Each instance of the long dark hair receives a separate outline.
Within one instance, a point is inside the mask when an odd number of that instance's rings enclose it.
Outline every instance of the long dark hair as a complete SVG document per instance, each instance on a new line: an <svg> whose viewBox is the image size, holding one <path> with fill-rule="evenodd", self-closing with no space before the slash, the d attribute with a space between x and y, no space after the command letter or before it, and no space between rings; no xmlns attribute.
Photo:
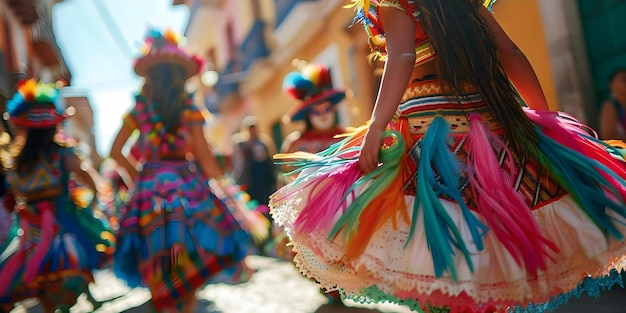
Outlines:
<svg viewBox="0 0 626 313"><path fill-rule="evenodd" d="M57 150L61 147L55 140L55 137L57 130L55 126L50 128L32 129L27 129L26 140L23 145L17 146L13 149L14 161L13 168L21 172L30 172L34 167L36 163L42 159L44 155L47 155Z"/></svg>
<svg viewBox="0 0 626 313"><path fill-rule="evenodd" d="M181 118L181 114L185 107L184 103L188 100L189 96L185 89L186 74L183 67L173 64L160 64L152 67L147 70L147 78L142 92L149 103L147 105L156 104L155 110L160 116L166 132L175 133L180 126Z"/></svg>
<svg viewBox="0 0 626 313"><path fill-rule="evenodd" d="M460 100L466 92L465 87L468 83L477 88L496 119L503 127L505 134L511 141L512 146L519 149L523 153L529 148L536 152L537 135L534 130L534 126L522 110L520 102L521 98L509 80L498 58L498 53L493 33L485 20L480 16L478 9L482 1L454 0L415 0L421 13L421 25L430 39L432 47L437 57L437 69L439 78L444 85L449 87L454 97Z"/></svg>

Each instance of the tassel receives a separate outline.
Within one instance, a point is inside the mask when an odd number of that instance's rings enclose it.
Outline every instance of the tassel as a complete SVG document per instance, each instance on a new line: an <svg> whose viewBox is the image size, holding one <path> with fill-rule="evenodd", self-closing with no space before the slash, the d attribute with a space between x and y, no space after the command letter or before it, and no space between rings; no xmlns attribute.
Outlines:
<svg viewBox="0 0 626 313"><path fill-rule="evenodd" d="M547 268L546 259L548 255L547 247L558 253L558 248L542 236L540 229L530 209L519 194L513 188L513 184L503 172L494 152L494 145L496 152L505 148L507 157L505 161L510 169L515 169L514 161L504 142L494 136L490 136L482 122L479 115L474 114L469 117L471 129L468 135L470 141L468 155L473 173L469 173L469 180L481 215L489 228L513 257L517 264L521 266L522 261L529 272L535 275L539 269L543 270ZM515 177L516 173L510 175Z"/></svg>
<svg viewBox="0 0 626 313"><path fill-rule="evenodd" d="M348 194L350 189L360 177L362 173L356 160L328 171L322 175L315 178L311 185L308 198L304 207L298 216L294 224L295 232L306 234L323 229L332 225L332 221L339 210L345 211L344 195Z"/></svg>
<svg viewBox="0 0 626 313"><path fill-rule="evenodd" d="M546 157L541 163L548 168L563 188L571 194L582 209L602 231L608 232L613 237L622 240L624 235L613 225L614 219L605 213L607 208L622 216L626 216L626 167L626 163L611 156L607 151L611 147L591 137L568 131L554 113L526 110L527 115L540 127L537 132L539 137L538 146L542 154Z"/></svg>
<svg viewBox="0 0 626 313"><path fill-rule="evenodd" d="M38 273L45 256L48 254L54 235L54 217L51 211L51 205L47 203L39 207L41 218L41 231L39 243L36 246L35 251L31 258L27 261L23 280L25 284L32 282Z"/></svg>
<svg viewBox="0 0 626 313"><path fill-rule="evenodd" d="M618 190L623 188L626 183L622 180L622 186L611 185L603 176L599 171L597 162L561 145L545 135L540 134L539 148L551 162L550 168L556 179L574 198L580 207L595 224L600 229L618 239L623 241L623 236L612 223L613 218L606 214L606 209L610 209L622 216L626 216L626 206L624 202L624 197L619 194ZM607 192L613 193L607 196Z"/></svg>
<svg viewBox="0 0 626 313"><path fill-rule="evenodd" d="M308 169L316 170L321 167L338 166L347 163L357 159L360 151L360 146L367 130L369 122L364 125L357 128L352 132L336 136L337 137L346 137L346 138L332 145L328 148L316 154L303 152L298 152L286 154L277 154L272 157L276 160L285 160L274 162L278 165L286 165L296 167L294 171L284 174L287 176L302 172ZM288 185L293 186L300 185L307 177L298 177Z"/></svg>
<svg viewBox="0 0 626 313"><path fill-rule="evenodd" d="M402 178L400 174L400 162L405 148L405 144L401 134L395 131L384 131L382 136L392 138L393 142L389 147L381 149L379 159L382 164L373 171L360 178L347 192L351 192L363 184L369 183L362 193L350 204L345 212L339 219L329 234L329 238L334 238L342 229L346 234L345 238L346 248L346 257L350 259L356 258L362 254L370 240L373 233L391 219L393 223L393 228L397 227L396 222L397 217L402 215L406 223L411 224L407 214L402 185Z"/></svg>
<svg viewBox="0 0 626 313"><path fill-rule="evenodd" d="M416 221L421 207L424 217L424 225L427 243L432 255L436 276L440 278L444 271L448 271L453 279L457 280L456 270L452 256L456 254L454 248L461 250L471 271L473 271L473 264L471 260L469 251L455 223L451 218L441 203L439 196L444 193L457 201L467 225L471 232L473 240L478 250L483 250L482 235L488 230L471 212L465 204L458 188L460 175L459 162L450 151L446 143L449 127L443 118L437 117L433 121L427 132L421 140L421 150L418 163L415 200L412 220ZM414 232L415 225L412 225L411 236Z"/></svg>
<svg viewBox="0 0 626 313"><path fill-rule="evenodd" d="M496 1L497 0L484 0L483 2L483 6L487 8L490 12L492 12L492 8Z"/></svg>
<svg viewBox="0 0 626 313"><path fill-rule="evenodd" d="M607 150L611 155L613 157L621 161L626 161L626 144L620 140L605 140L607 141L603 141L607 146L608 144Z"/></svg>

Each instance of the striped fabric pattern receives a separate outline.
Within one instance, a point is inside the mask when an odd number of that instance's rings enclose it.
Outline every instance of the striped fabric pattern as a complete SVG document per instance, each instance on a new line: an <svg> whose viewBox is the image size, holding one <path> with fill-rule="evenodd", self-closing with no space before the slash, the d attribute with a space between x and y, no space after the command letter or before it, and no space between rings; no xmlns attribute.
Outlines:
<svg viewBox="0 0 626 313"><path fill-rule="evenodd" d="M13 227L18 229L9 234L4 251L0 254L0 290L0 305L9 304L55 290L62 290L67 293L74 293L76 297L81 294L93 279L91 271L101 267L106 256L104 252L111 251L113 235L103 223L92 215L90 210L81 208L71 201L68 192L68 176L64 169L64 154L73 153L72 149L65 149L46 158L50 161L49 173L42 173L40 167L35 170L40 179L25 177L16 178L16 172L10 171L7 176L12 183L14 189L22 191L29 189L38 190L37 185L49 186L50 181L62 186L62 194L53 198L30 202L19 202L15 209ZM29 267L36 271L32 280L25 279ZM41 248L47 246L47 252L43 253L41 260L35 258ZM46 220L44 212L51 212L52 220ZM45 229L52 229L51 233L47 236Z"/></svg>
<svg viewBox="0 0 626 313"><path fill-rule="evenodd" d="M187 161L165 161L151 160L144 164L144 168L137 182L136 189L128 204L128 212L121 218L118 236L118 248L114 254L113 269L117 276L124 279L130 287L144 286L149 288L152 294L152 300L157 308L170 307L179 299L205 284L209 279L217 274L235 267L247 254L248 236L229 212L225 204L216 197L207 186L207 180L200 172L195 163Z"/></svg>

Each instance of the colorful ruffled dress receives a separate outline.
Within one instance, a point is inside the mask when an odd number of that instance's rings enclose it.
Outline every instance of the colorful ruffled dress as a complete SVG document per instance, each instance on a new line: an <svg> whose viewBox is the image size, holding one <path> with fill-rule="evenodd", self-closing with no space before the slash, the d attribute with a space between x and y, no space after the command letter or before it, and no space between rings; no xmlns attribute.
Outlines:
<svg viewBox="0 0 626 313"><path fill-rule="evenodd" d="M198 164L188 157L188 149L191 145L187 126L204 123L204 117L189 99L182 114L181 126L176 134L165 132L154 107L146 104L146 98L138 95L135 107L124 117L124 123L140 131L139 143L144 153L145 162L135 182L135 187L126 206L126 211L119 221L120 227L117 234L118 247L114 253L113 268L116 275L125 280L130 287L144 286L150 289L155 308L173 307L178 299L194 291L219 273L225 271L234 275L240 273L240 265L247 253L249 236L241 227L225 205L210 188L208 178L204 176Z"/></svg>
<svg viewBox="0 0 626 313"><path fill-rule="evenodd" d="M24 299L38 296L44 291L59 290L59 296L72 292L77 297L86 290L88 283L93 281L92 270L100 268L107 256L113 253L114 243L114 235L102 222L94 217L89 206L73 202L68 189L69 180L65 160L68 155L74 153L72 148L60 147L57 151L45 156L43 161L36 164L32 172L26 175L9 169L7 180L16 197L14 229L9 236L6 248L0 255L0 304L11 304Z"/></svg>
<svg viewBox="0 0 626 313"><path fill-rule="evenodd" d="M318 281L323 289L340 291L358 302L391 301L408 305L416 311L478 312L535 311L549 310L584 292L595 293L622 281L619 272L626 268L626 165L622 151L595 138L589 128L563 113L523 109L536 131L539 160L515 152L503 129L479 94L468 89L457 104L436 80L413 82L406 90L393 120L388 126L379 157L382 164L373 172L364 176L358 165L358 153L366 128L351 133L341 142L316 155L301 153L277 156L298 167L298 178L272 195L270 203L272 217L288 231L296 255L293 261L303 274ZM395 5L407 10L408 1L372 1L372 6Z"/></svg>

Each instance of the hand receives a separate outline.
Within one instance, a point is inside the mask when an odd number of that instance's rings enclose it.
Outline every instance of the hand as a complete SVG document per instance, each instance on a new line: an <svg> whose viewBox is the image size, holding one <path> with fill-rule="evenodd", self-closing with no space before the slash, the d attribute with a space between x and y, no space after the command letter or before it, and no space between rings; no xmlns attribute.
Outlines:
<svg viewBox="0 0 626 313"><path fill-rule="evenodd" d="M382 145L382 135L383 129L378 129L380 128L370 126L366 134L362 144L359 159L359 165L362 171L366 174L376 169L379 163L378 154L379 156L379 151Z"/></svg>

